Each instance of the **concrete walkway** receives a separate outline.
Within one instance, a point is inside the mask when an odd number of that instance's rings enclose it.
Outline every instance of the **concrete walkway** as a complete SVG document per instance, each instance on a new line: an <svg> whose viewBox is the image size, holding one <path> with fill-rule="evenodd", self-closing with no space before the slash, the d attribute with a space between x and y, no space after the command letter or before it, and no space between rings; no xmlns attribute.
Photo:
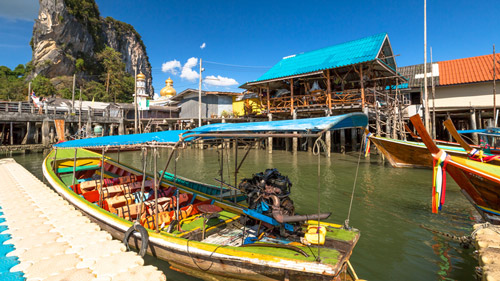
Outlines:
<svg viewBox="0 0 500 281"><path fill-rule="evenodd" d="M5 244L13 244L16 249L6 255L19 257L19 264L11 268L11 272L19 271L24 272L24 277L28 280L48 280L52 281L73 280L115 281L136 280L166 280L165 275L154 266L144 266L144 260L134 252L126 252L125 246L120 242L112 239L110 234L101 230L97 224L93 223L47 186L40 181L33 175L11 158L0 159L0 205L6 221L0 224L9 227L2 233L9 233L13 239L5 241Z"/></svg>
<svg viewBox="0 0 500 281"><path fill-rule="evenodd" d="M500 281L500 226L488 224L478 224L474 226L475 230L473 236L475 240L476 248L479 254L479 264L482 270L482 280L487 281Z"/></svg>

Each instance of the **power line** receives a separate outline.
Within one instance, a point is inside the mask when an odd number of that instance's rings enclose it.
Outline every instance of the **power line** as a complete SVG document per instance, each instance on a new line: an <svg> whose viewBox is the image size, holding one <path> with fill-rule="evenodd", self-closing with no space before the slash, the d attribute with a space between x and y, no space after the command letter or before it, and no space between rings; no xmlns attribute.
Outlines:
<svg viewBox="0 0 500 281"><path fill-rule="evenodd" d="M220 65L228 66L233 67L237 67L254 68L271 68L271 66L254 66L242 65L238 65L222 63L209 61L205 61L205 63Z"/></svg>

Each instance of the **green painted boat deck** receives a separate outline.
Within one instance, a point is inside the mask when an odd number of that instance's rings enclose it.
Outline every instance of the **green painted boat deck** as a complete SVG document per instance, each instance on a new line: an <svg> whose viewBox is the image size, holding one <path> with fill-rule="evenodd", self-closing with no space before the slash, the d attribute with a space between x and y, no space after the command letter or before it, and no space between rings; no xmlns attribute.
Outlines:
<svg viewBox="0 0 500 281"><path fill-rule="evenodd" d="M75 155L75 150L73 149L58 149L57 152L56 159L66 159L70 158L73 159ZM77 149L77 158L84 157L99 157L102 155L87 150L81 149ZM52 150L49 155L49 156L51 160L54 155L56 150Z"/></svg>
<svg viewBox="0 0 500 281"><path fill-rule="evenodd" d="M498 177L500 177L500 166L481 162L473 160L456 158L453 158L454 161L471 167L476 169L480 171L483 171L489 173Z"/></svg>
<svg viewBox="0 0 500 281"><path fill-rule="evenodd" d="M181 223L182 232L176 231L173 232L174 235L179 235L194 230L198 228L201 229L203 226L203 222L204 218L200 216L192 221L185 223ZM222 222L239 216L240 215L224 210L220 212L219 213L219 218L213 218L209 220L206 224L205 228L207 229L222 223Z"/></svg>
<svg viewBox="0 0 500 281"><path fill-rule="evenodd" d="M335 229L327 228L326 237L329 238L342 241L352 241L358 234L358 232L346 230L344 229Z"/></svg>

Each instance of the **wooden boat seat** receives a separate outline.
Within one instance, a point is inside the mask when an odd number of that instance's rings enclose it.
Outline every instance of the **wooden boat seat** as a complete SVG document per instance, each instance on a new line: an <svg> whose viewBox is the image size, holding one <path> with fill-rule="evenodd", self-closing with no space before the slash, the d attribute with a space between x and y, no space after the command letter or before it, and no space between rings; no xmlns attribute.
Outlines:
<svg viewBox="0 0 500 281"><path fill-rule="evenodd" d="M105 187L115 185L142 181L143 176L130 175L132 176L116 177L118 178L109 179L105 179L103 183L104 188ZM82 194L85 191L89 191L93 190L97 188L101 185L101 181L102 180L99 179L95 180L87 181L77 184L75 189L72 185L71 187L72 189L77 191L78 194Z"/></svg>

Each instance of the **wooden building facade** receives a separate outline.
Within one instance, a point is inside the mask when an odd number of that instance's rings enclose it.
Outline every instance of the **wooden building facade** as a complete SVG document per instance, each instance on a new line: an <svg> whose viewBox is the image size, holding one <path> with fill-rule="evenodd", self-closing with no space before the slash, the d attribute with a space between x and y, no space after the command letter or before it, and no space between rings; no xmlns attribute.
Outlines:
<svg viewBox="0 0 500 281"><path fill-rule="evenodd" d="M379 134L390 131L393 127L395 132L388 132L392 135L396 134L396 129L401 131L400 117L401 107L398 85L408 81L397 72L397 67L392 48L387 34L383 33L313 51L285 57L257 80L246 83L240 87L258 94L261 100L265 112L272 115L272 119L284 119L342 114L347 112L362 111L368 114L372 122L374 130ZM398 126L390 126L391 122Z"/></svg>

